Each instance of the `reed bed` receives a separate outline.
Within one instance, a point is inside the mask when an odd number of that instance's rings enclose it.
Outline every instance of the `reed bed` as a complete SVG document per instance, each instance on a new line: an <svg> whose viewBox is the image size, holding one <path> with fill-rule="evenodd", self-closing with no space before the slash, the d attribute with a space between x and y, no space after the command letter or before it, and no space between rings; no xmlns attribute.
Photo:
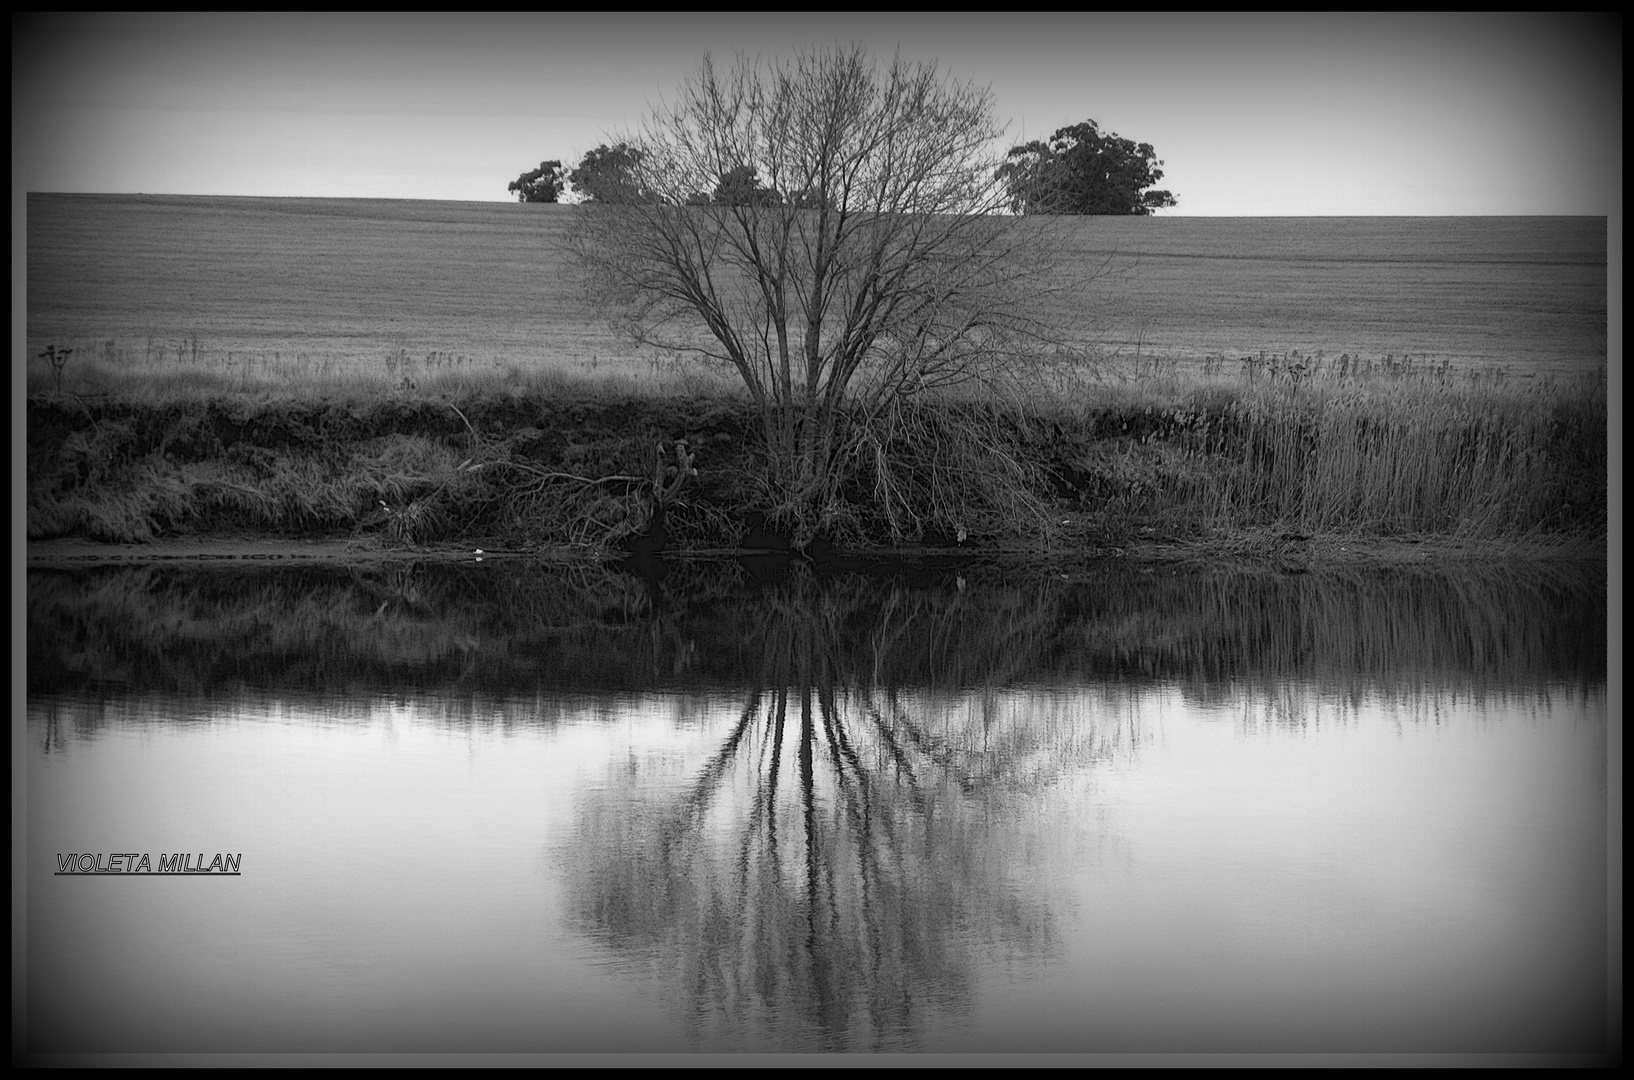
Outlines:
<svg viewBox="0 0 1634 1080"><path fill-rule="evenodd" d="M1245 359L1240 370L1181 368L1151 361L1097 372L1047 410L1072 446L1059 462L1083 505L1156 532L1190 536L1270 529L1306 534L1517 539L1539 535L1604 536L1606 530L1608 405L1605 368L1573 378L1515 378L1501 369L1456 371L1401 361L1323 363L1295 356Z"/></svg>
<svg viewBox="0 0 1634 1080"><path fill-rule="evenodd" d="M924 542L1102 547L1155 537L1254 546L1255 537L1441 537L1511 543L1565 537L1603 541L1607 533L1608 406L1605 368L1575 377L1518 378L1502 369L1456 370L1404 357L1309 357L1293 354L1186 362L1147 357L1057 363L1003 403L962 394L907 398L855 443L868 451L839 463L830 537L851 546ZM79 345L55 368L42 358L30 371L28 535L136 542L178 533L269 530L296 535L368 535L398 545L480 536L531 544L591 544L642 528L653 507L638 478L653 476L654 443L702 450L697 475L668 520L676 546L726 547L740 540L744 517L777 505L756 469L756 420L741 391L661 364L547 365L527 372L452 352L398 350L369 364L344 364L307 354L265 356L217 351L191 336L144 355L128 344Z"/></svg>

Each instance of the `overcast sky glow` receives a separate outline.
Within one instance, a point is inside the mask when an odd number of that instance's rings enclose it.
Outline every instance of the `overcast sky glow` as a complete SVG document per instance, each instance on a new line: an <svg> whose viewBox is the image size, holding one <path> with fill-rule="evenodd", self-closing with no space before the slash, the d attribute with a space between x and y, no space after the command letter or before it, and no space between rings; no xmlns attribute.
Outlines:
<svg viewBox="0 0 1634 1080"><path fill-rule="evenodd" d="M506 184L548 157L568 162L637 120L709 51L779 53L797 46L861 40L877 54L939 60L952 75L991 85L1013 144L1092 117L1122 136L1154 144L1180 207L1163 213L1200 215L1609 214L1620 204L1622 180L1621 16L1071 15L994 16L834 15L153 16L60 15L13 23L13 190L507 200Z"/></svg>

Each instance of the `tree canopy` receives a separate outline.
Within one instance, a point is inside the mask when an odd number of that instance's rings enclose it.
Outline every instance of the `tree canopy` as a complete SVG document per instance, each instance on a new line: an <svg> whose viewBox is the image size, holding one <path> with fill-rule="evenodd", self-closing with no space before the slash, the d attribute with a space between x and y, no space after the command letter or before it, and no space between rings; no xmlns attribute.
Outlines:
<svg viewBox="0 0 1634 1080"><path fill-rule="evenodd" d="M571 180L591 195L578 218L574 249L601 297L636 341L736 374L762 411L770 492L784 521L807 538L845 514L839 495L847 471L869 461L871 487L894 532L912 536L930 520L958 535L981 519L995 530L1013 529L1035 508L973 494L959 464L993 443L993 430L903 434L910 405L922 393L963 383L992 388L1051 350L1042 306L1058 286L1049 276L1062 245L1050 242L1045 224L1006 213L1007 193L991 149L1001 134L988 89L949 79L933 64L875 61L861 45L808 51L776 62L740 58L726 71L709 58L627 141L592 153ZM956 455L930 471L937 489L910 494L887 445ZM999 472L1021 468L997 449L988 459ZM1027 488L1009 473L1000 488L1010 496Z"/></svg>
<svg viewBox="0 0 1634 1080"><path fill-rule="evenodd" d="M760 181L758 170L752 165L739 165L725 171L711 194L705 195L701 193L689 197L688 203L694 205L750 206L773 207L782 204L783 195L777 190L763 186Z"/></svg>
<svg viewBox="0 0 1634 1080"><path fill-rule="evenodd" d="M1151 143L1137 143L1109 132L1103 133L1095 121L1091 120L1055 131L1046 144L1035 140L1012 148L996 174L1008 189L1011 209L1018 214L1149 215L1156 209L1177 206L1176 196L1166 190L1153 190L1164 175Z"/></svg>
<svg viewBox="0 0 1634 1080"><path fill-rule="evenodd" d="M517 194L520 202L533 202L554 203L559 201L566 177L559 160L542 161L537 169L524 173L508 185L508 191Z"/></svg>
<svg viewBox="0 0 1634 1080"><path fill-rule="evenodd" d="M638 203L651 201L655 195L644 187L640 178L643 151L622 142L610 147L604 144L586 153L568 178L574 190L586 202L609 203Z"/></svg>

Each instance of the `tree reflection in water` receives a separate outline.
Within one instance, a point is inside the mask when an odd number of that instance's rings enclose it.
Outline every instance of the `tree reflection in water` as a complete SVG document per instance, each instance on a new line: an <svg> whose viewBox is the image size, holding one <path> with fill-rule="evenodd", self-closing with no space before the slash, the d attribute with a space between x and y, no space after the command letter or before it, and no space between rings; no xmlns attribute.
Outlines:
<svg viewBox="0 0 1634 1080"><path fill-rule="evenodd" d="M1071 570L975 564L920 574L832 573L820 580L798 567L769 581L737 563L675 561L659 584L600 569L517 562L344 566L167 563L31 568L27 577L27 701L47 753L135 724L208 724L244 699L353 716L380 699L419 701L419 714L453 731L555 738L588 715L629 716L617 701L710 702L706 722L653 720L633 741L628 764L578 800L577 821L562 849L572 924L677 999L699 1049L862 1049L946 1046L977 995L1014 959L1018 971L1057 954L1048 889L1082 890L1063 876L1127 850L1092 796L1107 757L1128 758L1155 736L1137 727L1135 699L1173 690L1190 705L1237 718L1241 733L1325 723L1381 699L1436 711L1443 697L1531 701L1540 685L1603 698L1608 654L1605 567L1539 563L1320 568L1294 575L1254 564L1150 566L1103 563Z"/></svg>
<svg viewBox="0 0 1634 1080"><path fill-rule="evenodd" d="M1053 937L1047 905L1016 875L1019 844L1009 842L1010 800L1068 764L1113 751L1110 742L1060 715L1028 716L991 689L940 695L890 685L891 639L912 616L937 617L906 592L820 590L803 574L766 595L743 638L763 650L758 681L711 756L684 787L670 787L650 769L620 767L582 804L567 857L576 927L681 994L695 1049L886 1050L916 1048L927 1026L956 1021L968 1006L978 966L1049 953ZM858 635L874 644L872 666L843 660L857 655Z"/></svg>

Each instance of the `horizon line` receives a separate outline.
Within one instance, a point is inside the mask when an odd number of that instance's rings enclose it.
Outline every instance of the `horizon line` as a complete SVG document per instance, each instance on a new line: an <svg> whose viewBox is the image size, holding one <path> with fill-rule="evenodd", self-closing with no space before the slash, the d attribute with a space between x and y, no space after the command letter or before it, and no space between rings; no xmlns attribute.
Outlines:
<svg viewBox="0 0 1634 1080"><path fill-rule="evenodd" d="M279 194L273 195L187 192L102 191L26 191L25 196L91 197L102 198L115 196L157 198L188 198L272 200L276 199L371 202L418 202L472 205L546 206L565 207L577 206L578 202L527 203L512 199L465 199L416 196L384 196ZM1034 215L1041 216L1123 218L1460 218L1584 217L1610 219L1610 213L1581 212L1509 211L1510 212L1394 213L1334 212L1326 213L1184 213L1068 215Z"/></svg>

